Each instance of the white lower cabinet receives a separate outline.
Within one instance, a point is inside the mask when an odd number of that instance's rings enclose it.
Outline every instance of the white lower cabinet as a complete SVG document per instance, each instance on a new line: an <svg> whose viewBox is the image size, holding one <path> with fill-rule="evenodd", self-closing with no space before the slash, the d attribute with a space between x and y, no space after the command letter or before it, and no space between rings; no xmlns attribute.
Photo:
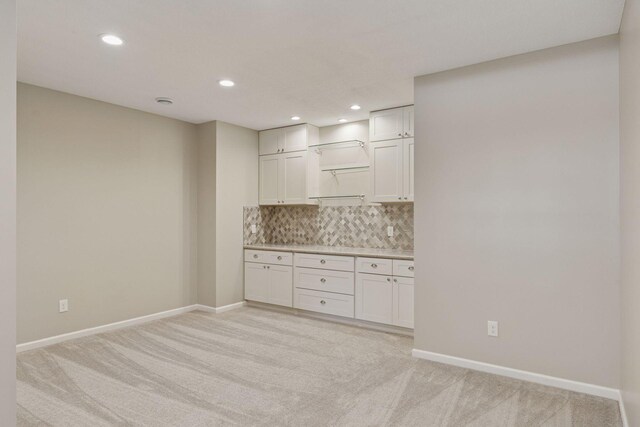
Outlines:
<svg viewBox="0 0 640 427"><path fill-rule="evenodd" d="M295 298L295 307L300 309L353 318L354 316L354 297L349 295L298 288L295 288L294 292Z"/></svg>
<svg viewBox="0 0 640 427"><path fill-rule="evenodd" d="M272 256L275 257L273 262L281 262L285 263L292 260L292 254L288 253L282 253L282 254L258 251L245 251L245 275L244 279L246 300L266 303L290 307L293 307L293 269L291 265L283 265L254 262L254 260L267 259Z"/></svg>
<svg viewBox="0 0 640 427"><path fill-rule="evenodd" d="M405 274L412 277L405 277L386 274L376 274L372 272L370 259L358 258L357 264L359 268L356 276L355 295L355 317L359 319L408 328L413 328L414 307L414 292L413 261L387 260L381 260L376 263L378 268L387 264L391 265L394 273ZM390 269L380 269L386 272Z"/></svg>

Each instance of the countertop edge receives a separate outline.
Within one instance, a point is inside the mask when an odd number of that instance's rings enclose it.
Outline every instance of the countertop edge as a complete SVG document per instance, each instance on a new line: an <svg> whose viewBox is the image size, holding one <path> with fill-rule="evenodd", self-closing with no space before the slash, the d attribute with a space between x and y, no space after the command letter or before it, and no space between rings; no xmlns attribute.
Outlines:
<svg viewBox="0 0 640 427"><path fill-rule="evenodd" d="M404 260L414 260L414 256L395 253L382 254L373 252L367 252L368 248L350 248L346 249L337 247L337 250L325 249L319 249L299 247L286 247L254 245L243 245L244 250L245 249L283 252L304 253L328 255L357 256L372 258L382 258ZM370 249L374 251L377 249Z"/></svg>

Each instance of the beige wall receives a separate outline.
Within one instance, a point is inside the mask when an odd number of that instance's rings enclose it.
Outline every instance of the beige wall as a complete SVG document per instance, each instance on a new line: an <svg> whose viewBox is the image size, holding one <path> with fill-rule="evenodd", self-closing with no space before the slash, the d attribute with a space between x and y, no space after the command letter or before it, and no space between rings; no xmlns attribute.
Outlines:
<svg viewBox="0 0 640 427"><path fill-rule="evenodd" d="M622 393L630 425L640 425L640 0L626 0L620 35L620 127L621 149L621 189L622 307Z"/></svg>
<svg viewBox="0 0 640 427"><path fill-rule="evenodd" d="M198 303L212 307L216 307L216 122L210 122L196 126L198 138L197 144L198 168L198 236L197 240L198 254L197 258L198 280Z"/></svg>
<svg viewBox="0 0 640 427"><path fill-rule="evenodd" d="M243 237L243 207L248 205L255 206L258 202L258 135L257 131L218 121L216 137L216 282L216 307L224 306L244 300Z"/></svg>
<svg viewBox="0 0 640 427"><path fill-rule="evenodd" d="M196 127L183 122L29 85L19 84L18 93L18 342L24 342L189 305L196 302ZM58 301L62 298L69 298L69 313L58 314Z"/></svg>
<svg viewBox="0 0 640 427"><path fill-rule="evenodd" d="M0 0L0 411L2 423L8 426L15 424L15 391L16 294L16 148L16 5L14 0Z"/></svg>
<svg viewBox="0 0 640 427"><path fill-rule="evenodd" d="M619 271L618 37L608 37L416 78L415 83L416 138L416 194L415 198L416 308L415 346L419 349L610 387L619 387L620 330ZM500 337L487 337L487 320L500 321Z"/></svg>

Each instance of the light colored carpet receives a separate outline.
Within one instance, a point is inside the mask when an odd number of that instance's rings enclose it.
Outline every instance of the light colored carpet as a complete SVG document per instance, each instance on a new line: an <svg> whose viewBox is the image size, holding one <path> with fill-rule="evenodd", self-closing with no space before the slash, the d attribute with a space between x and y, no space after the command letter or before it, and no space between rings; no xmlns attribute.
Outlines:
<svg viewBox="0 0 640 427"><path fill-rule="evenodd" d="M18 425L89 426L126 425L169 426L240 425L332 425L499 426L621 426L617 402L411 358L411 338L255 308L248 307L221 314L194 312L118 331L79 339L18 354Z"/></svg>

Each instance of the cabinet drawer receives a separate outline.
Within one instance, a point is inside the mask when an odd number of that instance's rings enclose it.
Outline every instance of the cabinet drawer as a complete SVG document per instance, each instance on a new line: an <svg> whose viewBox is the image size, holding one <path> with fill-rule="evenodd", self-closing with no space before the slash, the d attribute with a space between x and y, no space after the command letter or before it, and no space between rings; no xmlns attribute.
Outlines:
<svg viewBox="0 0 640 427"><path fill-rule="evenodd" d="M296 267L294 271L294 287L314 290L352 295L354 294L354 273L341 271L316 269Z"/></svg>
<svg viewBox="0 0 640 427"><path fill-rule="evenodd" d="M245 249L245 262L251 262L272 264L283 265L287 265L291 266L293 263L293 254L289 252L269 251L255 250Z"/></svg>
<svg viewBox="0 0 640 427"><path fill-rule="evenodd" d="M354 318L354 296L325 292L296 288L294 290L294 307L300 309Z"/></svg>
<svg viewBox="0 0 640 427"><path fill-rule="evenodd" d="M392 260L388 259L376 258L368 258L359 257L357 260L357 271L363 273L377 274L386 275L392 275L393 269L392 264Z"/></svg>
<svg viewBox="0 0 640 427"><path fill-rule="evenodd" d="M410 277L414 277L414 261L410 260L393 260L393 275L395 276Z"/></svg>
<svg viewBox="0 0 640 427"><path fill-rule="evenodd" d="M314 254L296 253L295 258L295 266L300 267L335 270L346 271L354 271L354 258L347 256L340 256L322 255Z"/></svg>

